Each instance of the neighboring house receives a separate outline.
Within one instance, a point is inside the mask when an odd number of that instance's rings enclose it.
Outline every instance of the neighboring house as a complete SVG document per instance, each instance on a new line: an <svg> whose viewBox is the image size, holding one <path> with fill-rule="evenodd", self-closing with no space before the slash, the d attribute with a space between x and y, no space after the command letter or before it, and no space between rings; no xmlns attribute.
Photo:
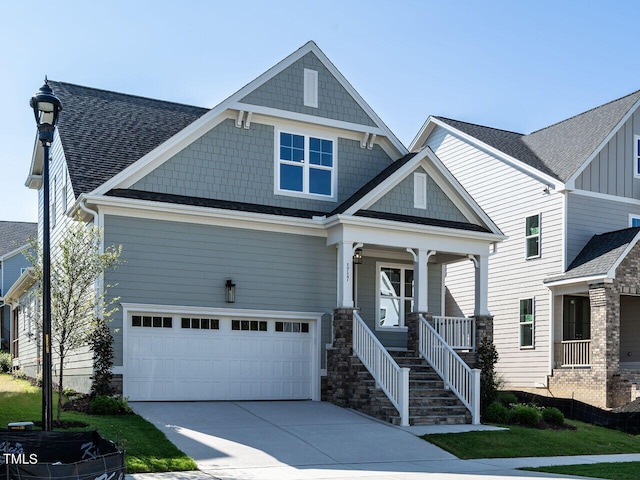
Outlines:
<svg viewBox="0 0 640 480"><path fill-rule="evenodd" d="M11 325L10 306L5 304L5 295L19 277L31 264L24 255L30 247L29 239L37 236L37 224L26 222L0 221L0 349L10 350L10 337Z"/></svg>
<svg viewBox="0 0 640 480"><path fill-rule="evenodd" d="M122 244L125 264L105 278L121 307L111 322L115 338L115 375L129 400L193 400L320 399L322 395L338 403L352 398L342 388L356 389L358 381L339 368L337 343L348 342L350 358L353 317L361 332L391 348L406 350L411 311L443 315L443 268L454 261L474 262L474 312L482 320L478 332L491 335L487 306L488 257L503 235L429 150L411 155L314 43L308 43L211 110L50 81L63 106L52 151L52 243L76 215L103 228L105 245ZM74 388L88 390L92 359L83 351L64 373ZM39 146L34 154L28 186L41 189L42 152ZM460 348L473 350L473 322L463 320L466 337ZM36 372L35 350L17 360L27 371ZM333 320L335 310L349 327ZM439 326L449 320L434 319Z"/></svg>
<svg viewBox="0 0 640 480"><path fill-rule="evenodd" d="M489 306L494 318L495 341L500 357L498 369L507 389L537 389L539 393L578 399L602 407L614 407L629 402L637 396L640 379L640 247L638 243L640 221L640 91L527 135L439 117L430 117L410 147L413 152L432 151L508 238L490 260ZM453 266L447 271L447 312L459 315L472 313L468 296L469 286L464 268Z"/></svg>

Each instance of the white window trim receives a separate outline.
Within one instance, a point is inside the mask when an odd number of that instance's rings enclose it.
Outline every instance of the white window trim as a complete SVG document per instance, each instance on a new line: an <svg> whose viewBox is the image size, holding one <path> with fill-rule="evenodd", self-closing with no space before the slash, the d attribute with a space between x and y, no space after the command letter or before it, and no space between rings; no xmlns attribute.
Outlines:
<svg viewBox="0 0 640 480"><path fill-rule="evenodd" d="M541 257L542 250L541 231L542 221L542 217L541 212L531 214L525 216L524 221L525 236L524 237L524 251L525 259L527 260L539 258ZM538 216L538 233L535 235L527 235L527 219L534 216ZM529 257L527 247L528 243L528 239L533 238L538 237L538 254L530 256Z"/></svg>
<svg viewBox="0 0 640 480"><path fill-rule="evenodd" d="M304 105L309 107L318 108L318 71L304 68Z"/></svg>
<svg viewBox="0 0 640 480"><path fill-rule="evenodd" d="M274 129L275 133L274 148L274 177L275 181L274 190L274 194L292 197L296 197L324 201L337 202L338 152L338 138L318 131L296 127L297 128L279 127ZM332 141L333 149L333 165L331 169L332 174L331 181L331 196L309 193L309 168L308 158L305 157L303 172L303 192L280 189L280 133L293 134L303 136L305 140L305 155L307 155L309 150L309 137Z"/></svg>
<svg viewBox="0 0 640 480"><path fill-rule="evenodd" d="M523 297L518 300L518 342L520 350L530 350L535 349L535 335L536 313L536 301L534 296L529 297ZM531 323L532 337L532 344L523 346L522 343L522 326L530 323L528 322L522 322L520 318L520 303L524 300L532 300L532 316L533 318Z"/></svg>
<svg viewBox="0 0 640 480"><path fill-rule="evenodd" d="M640 220L640 215L636 214L629 214L629 218L628 225L629 227L633 227L633 220Z"/></svg>
<svg viewBox="0 0 640 480"><path fill-rule="evenodd" d="M414 182L414 208L419 209L427 209L427 173L414 172L413 176Z"/></svg>
<svg viewBox="0 0 640 480"><path fill-rule="evenodd" d="M633 168L634 178L640 178L639 163L638 161L640 156L640 152L638 148L638 144L640 140L640 135L634 135L633 140L634 138L633 151Z"/></svg>
<svg viewBox="0 0 640 480"><path fill-rule="evenodd" d="M375 272L376 278L375 287L376 303L375 320L375 331L398 332L405 332L409 330L404 324L404 318L401 314L400 323L399 327L387 326L379 326L379 313L381 308L380 301L380 272L382 268L399 268L404 272L404 270L414 270L413 265L411 264L394 263L386 262L376 262L376 268ZM408 298L404 296L404 274L401 275L401 307L404 308L404 301ZM415 278L414 280L414 290L415 288ZM408 297L412 299L416 297Z"/></svg>

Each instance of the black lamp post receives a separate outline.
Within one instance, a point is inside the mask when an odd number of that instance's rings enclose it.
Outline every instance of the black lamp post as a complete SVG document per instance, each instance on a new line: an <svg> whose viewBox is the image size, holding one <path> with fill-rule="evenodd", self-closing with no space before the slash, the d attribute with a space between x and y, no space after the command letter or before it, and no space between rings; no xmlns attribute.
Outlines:
<svg viewBox="0 0 640 480"><path fill-rule="evenodd" d="M42 305L43 323L42 364L43 368L42 379L42 428L47 431L52 430L52 364L51 341L51 311L50 234L49 173L49 149L54 137L55 128L59 113L62 109L61 102L54 94L45 76L45 83L35 95L30 99L30 105L33 109L38 128L39 138L43 147L43 252L42 265L43 273L42 286L43 294Z"/></svg>

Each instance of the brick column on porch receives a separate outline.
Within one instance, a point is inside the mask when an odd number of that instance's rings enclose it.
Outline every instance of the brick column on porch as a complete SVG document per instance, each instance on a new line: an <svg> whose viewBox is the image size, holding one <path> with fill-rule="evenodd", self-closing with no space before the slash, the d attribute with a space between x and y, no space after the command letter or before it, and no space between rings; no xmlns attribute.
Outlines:
<svg viewBox="0 0 640 480"><path fill-rule="evenodd" d="M478 364L478 357L477 352L482 340L486 337L489 342L493 343L494 338L493 333L493 316L481 315L476 315L475 318L475 354L469 355L464 359L470 367L475 368Z"/></svg>
<svg viewBox="0 0 640 480"><path fill-rule="evenodd" d="M419 319L420 315L424 316L427 321L433 325L433 315L426 312L411 312L405 316L405 325L407 328L407 349L413 351L418 355L419 353Z"/></svg>
<svg viewBox="0 0 640 480"><path fill-rule="evenodd" d="M327 371L326 392L324 392L323 399L340 406L348 406L350 394L350 387L353 380L351 373L351 368L353 352L353 315L354 309L348 308L342 308L334 310L333 321L333 346L327 349Z"/></svg>

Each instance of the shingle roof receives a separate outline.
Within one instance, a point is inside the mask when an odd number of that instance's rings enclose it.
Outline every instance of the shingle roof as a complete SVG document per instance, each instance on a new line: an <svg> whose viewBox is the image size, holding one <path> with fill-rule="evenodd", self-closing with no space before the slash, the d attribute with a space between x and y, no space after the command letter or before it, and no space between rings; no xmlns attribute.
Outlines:
<svg viewBox="0 0 640 480"><path fill-rule="evenodd" d="M434 117L457 129L563 182L567 181L596 150L630 110L640 99L640 90L597 107L555 124L526 135L439 117Z"/></svg>
<svg viewBox="0 0 640 480"><path fill-rule="evenodd" d="M29 238L36 237L37 233L37 223L4 221L0 221L0 257L21 247L27 245Z"/></svg>
<svg viewBox="0 0 640 480"><path fill-rule="evenodd" d="M545 283L566 280L597 276L606 275L620 258L627 248L636 238L640 232L640 227L633 227L625 229L609 232L602 234L593 236L574 260L564 274L550 277L545 279Z"/></svg>
<svg viewBox="0 0 640 480"><path fill-rule="evenodd" d="M80 86L62 82L48 81L56 95L61 101L63 109L59 117L58 131L64 150L73 189L75 195L92 191L207 112L207 109Z"/></svg>
<svg viewBox="0 0 640 480"><path fill-rule="evenodd" d="M360 210L354 214L357 216L386 220L433 226L450 228L469 231L491 233L490 230L482 226L469 223L436 219L412 216L367 210Z"/></svg>

